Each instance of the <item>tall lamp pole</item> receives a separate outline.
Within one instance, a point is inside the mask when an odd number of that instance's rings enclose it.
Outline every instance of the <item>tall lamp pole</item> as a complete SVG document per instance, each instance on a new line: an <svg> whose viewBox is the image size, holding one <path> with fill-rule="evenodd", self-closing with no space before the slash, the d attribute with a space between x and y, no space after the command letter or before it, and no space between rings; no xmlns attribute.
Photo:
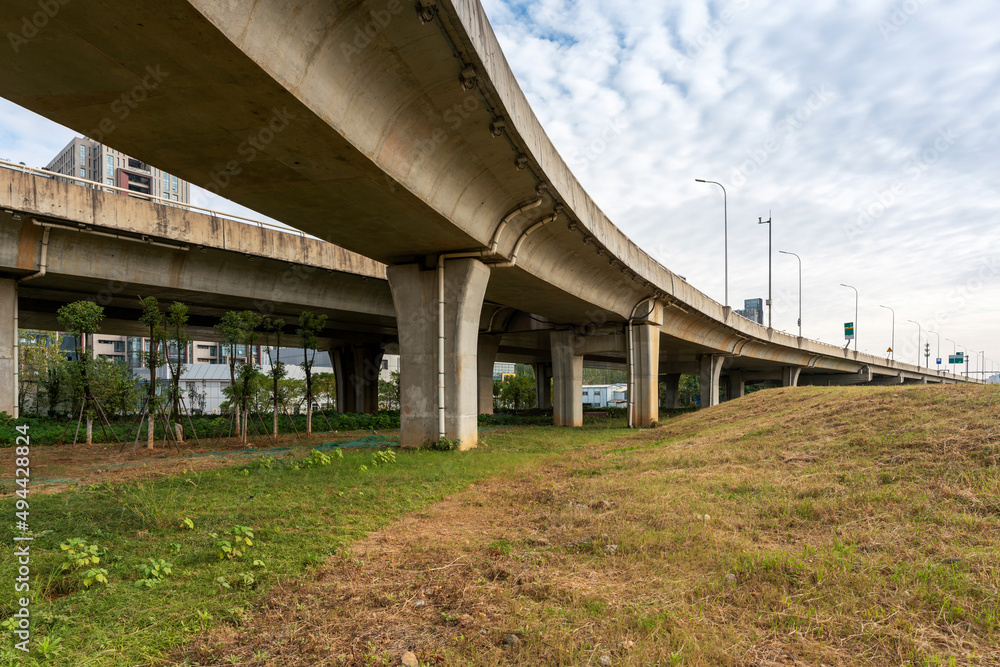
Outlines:
<svg viewBox="0 0 1000 667"><path fill-rule="evenodd" d="M724 194L724 267L725 295L724 306L729 307L728 294L728 214L727 195L725 187L720 182L701 179L694 179L701 183L710 183L718 185L722 190Z"/></svg>
<svg viewBox="0 0 1000 667"><path fill-rule="evenodd" d="M768 328L772 329L772 224L772 220L769 212L769 220L764 222L760 216L758 224L764 224L768 225L769 250L768 255L769 276L768 283L769 283L767 304L768 310Z"/></svg>
<svg viewBox="0 0 1000 667"><path fill-rule="evenodd" d="M937 337L937 350L936 359L941 359L940 350L940 333L929 330L929 334L932 333ZM939 373L940 372L941 368L938 368Z"/></svg>
<svg viewBox="0 0 1000 667"><path fill-rule="evenodd" d="M786 254L794 256L798 260L799 276L799 294L798 298L799 304L798 326L799 330L799 338L802 338L802 265L801 258L796 253L778 250L780 254Z"/></svg>
<svg viewBox="0 0 1000 667"><path fill-rule="evenodd" d="M890 347L890 358L894 361L894 350L895 346L894 339L894 315L895 317L894 309L888 306L880 305L880 307L885 308L890 310L892 314L891 344Z"/></svg>
<svg viewBox="0 0 1000 667"><path fill-rule="evenodd" d="M856 294L856 312L854 324L854 334L855 352L857 352L858 328L858 312L859 294L857 289L853 286L845 284L840 285L854 290Z"/></svg>
<svg viewBox="0 0 1000 667"><path fill-rule="evenodd" d="M909 320L907 321L918 325L918 370L920 367L920 358L922 350L921 349L921 344L922 330L921 325L917 322L913 320Z"/></svg>

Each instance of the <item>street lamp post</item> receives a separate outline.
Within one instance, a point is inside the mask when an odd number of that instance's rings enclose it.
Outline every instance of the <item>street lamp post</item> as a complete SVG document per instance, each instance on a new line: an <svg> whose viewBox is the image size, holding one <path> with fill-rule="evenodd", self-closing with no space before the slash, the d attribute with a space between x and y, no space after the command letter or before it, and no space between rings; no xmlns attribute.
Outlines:
<svg viewBox="0 0 1000 667"><path fill-rule="evenodd" d="M802 338L802 265L801 258L795 253L779 250L779 253L792 255L798 260L799 276L799 294L798 298L799 304L798 326L799 330L799 338Z"/></svg>
<svg viewBox="0 0 1000 667"><path fill-rule="evenodd" d="M885 308L890 310L892 314L892 328L891 333L890 358L894 361L894 350L895 346L894 341L894 309L888 306L880 305L880 307Z"/></svg>
<svg viewBox="0 0 1000 667"><path fill-rule="evenodd" d="M729 307L728 294L728 214L727 195L725 187L719 182L702 179L695 179L696 182L717 184L723 190L724 196L724 279L725 283L724 292L724 306Z"/></svg>
<svg viewBox="0 0 1000 667"><path fill-rule="evenodd" d="M907 320L910 322L918 325L918 370L920 367L921 344L922 334L922 330L921 325L917 322L913 320Z"/></svg>
<svg viewBox="0 0 1000 667"><path fill-rule="evenodd" d="M856 311L854 325L854 336L855 352L857 352L858 346L857 347L858 335L858 312L859 294L857 288L853 286L845 284L840 285L854 290L856 294Z"/></svg>
<svg viewBox="0 0 1000 667"><path fill-rule="evenodd" d="M768 284L769 282L767 303L768 311L768 328L772 329L772 224L772 220L769 212L769 220L764 222L760 216L758 224L764 224L768 225L768 237L769 241L768 262L769 275Z"/></svg>
<svg viewBox="0 0 1000 667"><path fill-rule="evenodd" d="M937 338L937 350L936 359L940 359L941 358L940 351L940 333L929 330L929 333L934 333ZM938 371L940 372L941 370L939 367Z"/></svg>

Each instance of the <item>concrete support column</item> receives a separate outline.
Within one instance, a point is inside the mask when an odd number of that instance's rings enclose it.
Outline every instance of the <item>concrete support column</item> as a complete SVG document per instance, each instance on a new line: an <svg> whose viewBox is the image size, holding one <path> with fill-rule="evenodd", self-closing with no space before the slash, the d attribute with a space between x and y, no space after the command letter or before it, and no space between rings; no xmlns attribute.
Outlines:
<svg viewBox="0 0 1000 667"><path fill-rule="evenodd" d="M542 362L533 364L536 382L536 407L540 409L548 409L552 408L552 391L553 363Z"/></svg>
<svg viewBox="0 0 1000 667"><path fill-rule="evenodd" d="M627 353L632 375L629 379L629 390L634 394L629 396L632 407L632 425L638 427L648 427L659 420L658 379L659 361L660 325L645 323L631 325L631 345Z"/></svg>
<svg viewBox="0 0 1000 667"><path fill-rule="evenodd" d="M480 261L472 259L454 259L444 262L444 405L439 407L439 346L443 343L439 336L438 270L424 270L414 264L388 267L388 277L396 312L401 360L400 382L401 398L401 445L409 447L439 440L439 408L444 407L445 437L458 442L461 449L470 449L477 444L479 403L477 358L481 309L491 270Z"/></svg>
<svg viewBox="0 0 1000 667"><path fill-rule="evenodd" d="M478 408L479 414L487 414L492 415L494 411L494 379L494 367L501 338L499 335L479 334L477 356L478 378Z"/></svg>
<svg viewBox="0 0 1000 667"><path fill-rule="evenodd" d="M742 373L734 371L728 374L727 379L727 400L733 400L745 396L745 380Z"/></svg>
<svg viewBox="0 0 1000 667"><path fill-rule="evenodd" d="M17 282L12 279L0 279L0 412L4 412L14 417L19 417L18 413L17 340Z"/></svg>
<svg viewBox="0 0 1000 667"><path fill-rule="evenodd" d="M583 403L582 399L583 371L583 355L579 354L574 343L575 337L573 331L557 331L550 334L553 369L553 424L560 426L580 427L583 423Z"/></svg>
<svg viewBox="0 0 1000 667"><path fill-rule="evenodd" d="M700 383L701 407L704 408L715 406L719 404L720 381L721 371L725 357L718 355L703 355L700 359Z"/></svg>
<svg viewBox="0 0 1000 667"><path fill-rule="evenodd" d="M782 387L797 387L802 368L797 367L782 367Z"/></svg>
<svg viewBox="0 0 1000 667"><path fill-rule="evenodd" d="M679 387L681 374L676 373L664 374L659 377L661 383L665 383L666 387L665 397L663 403L663 407L669 409L677 409L679 406Z"/></svg>
<svg viewBox="0 0 1000 667"><path fill-rule="evenodd" d="M337 411L343 413L361 413L374 414L378 412L378 384L384 347L380 344L351 345L335 348L331 352L335 375Z"/></svg>

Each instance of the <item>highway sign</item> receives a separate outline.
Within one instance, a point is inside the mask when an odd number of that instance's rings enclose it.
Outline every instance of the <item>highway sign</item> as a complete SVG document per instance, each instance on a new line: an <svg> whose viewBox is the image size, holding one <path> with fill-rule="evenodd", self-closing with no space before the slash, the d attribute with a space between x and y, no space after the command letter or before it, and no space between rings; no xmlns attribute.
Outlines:
<svg viewBox="0 0 1000 667"><path fill-rule="evenodd" d="M845 334L845 340L852 340L855 338L854 323L852 322L848 322L844 324Z"/></svg>
<svg viewBox="0 0 1000 667"><path fill-rule="evenodd" d="M965 364L964 358L962 354L955 355L949 355L949 364Z"/></svg>
<svg viewBox="0 0 1000 667"><path fill-rule="evenodd" d="M936 361L937 365L941 365L942 363L942 358L937 358Z"/></svg>

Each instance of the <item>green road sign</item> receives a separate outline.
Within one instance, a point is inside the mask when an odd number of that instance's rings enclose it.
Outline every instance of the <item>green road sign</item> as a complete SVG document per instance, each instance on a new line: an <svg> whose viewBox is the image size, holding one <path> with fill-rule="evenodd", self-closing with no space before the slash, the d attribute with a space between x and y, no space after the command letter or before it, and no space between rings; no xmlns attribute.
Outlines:
<svg viewBox="0 0 1000 667"><path fill-rule="evenodd" d="M844 324L845 334L845 340L853 340L855 337L854 326L854 322L849 322Z"/></svg>
<svg viewBox="0 0 1000 667"><path fill-rule="evenodd" d="M964 364L965 360L963 355L959 354L960 355L949 355L949 364Z"/></svg>

